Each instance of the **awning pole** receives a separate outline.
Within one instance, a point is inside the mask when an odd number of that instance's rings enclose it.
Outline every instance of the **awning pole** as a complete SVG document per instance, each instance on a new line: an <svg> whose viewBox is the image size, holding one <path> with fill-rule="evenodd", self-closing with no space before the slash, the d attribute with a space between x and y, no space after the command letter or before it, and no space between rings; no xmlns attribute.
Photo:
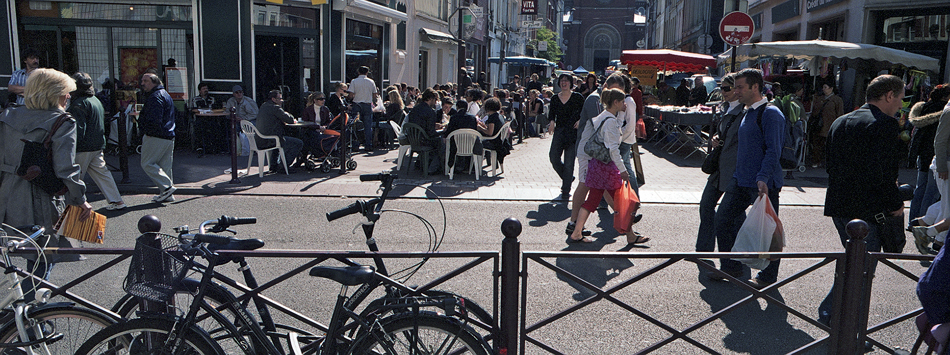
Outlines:
<svg viewBox="0 0 950 355"><path fill-rule="evenodd" d="M732 50L731 59L732 60L731 67L731 72L733 72L733 74L736 70L736 46L732 46Z"/></svg>

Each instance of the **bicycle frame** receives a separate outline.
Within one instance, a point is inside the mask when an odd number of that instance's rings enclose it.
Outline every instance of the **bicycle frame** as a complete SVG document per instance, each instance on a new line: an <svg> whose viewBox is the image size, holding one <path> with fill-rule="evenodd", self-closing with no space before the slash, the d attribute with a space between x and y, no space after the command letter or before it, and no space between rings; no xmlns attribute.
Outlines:
<svg viewBox="0 0 950 355"><path fill-rule="evenodd" d="M12 316L17 328L20 339L31 339L30 333L43 335L42 328L28 317L32 304L24 299L24 293L21 287L21 280L17 273L17 269L13 264L9 254L13 250L42 235L45 229L41 227L23 241L7 243L0 248L2 252L2 260L6 266L3 278L0 276L0 289L10 290L0 300L0 308L6 309L12 306ZM51 354L46 344L63 336L60 334L52 334L35 340L0 345L0 348L13 347L23 347L29 355L40 354ZM33 348L39 345L39 349Z"/></svg>

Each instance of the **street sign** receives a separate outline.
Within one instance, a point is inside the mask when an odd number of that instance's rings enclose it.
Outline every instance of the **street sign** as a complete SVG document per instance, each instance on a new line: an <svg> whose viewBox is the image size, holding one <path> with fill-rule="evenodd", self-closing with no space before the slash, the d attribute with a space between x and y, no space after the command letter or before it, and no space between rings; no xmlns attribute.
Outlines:
<svg viewBox="0 0 950 355"><path fill-rule="evenodd" d="M523 20L521 23L521 27L527 29L537 29L543 27L543 21L541 20Z"/></svg>
<svg viewBox="0 0 950 355"><path fill-rule="evenodd" d="M523 15L536 15L537 13L538 0L522 0L521 13Z"/></svg>
<svg viewBox="0 0 950 355"><path fill-rule="evenodd" d="M754 31L754 23L751 17L747 13L736 11L728 14L720 21L719 30L722 40L727 43L734 46L738 46L747 42L751 38Z"/></svg>
<svg viewBox="0 0 950 355"><path fill-rule="evenodd" d="M480 7L476 5L472 5L468 7L470 8L469 9L474 16L480 18L483 16L483 7Z"/></svg>
<svg viewBox="0 0 950 355"><path fill-rule="evenodd" d="M548 43L547 41L539 41L538 44L538 50L539 52L543 52L547 51Z"/></svg>

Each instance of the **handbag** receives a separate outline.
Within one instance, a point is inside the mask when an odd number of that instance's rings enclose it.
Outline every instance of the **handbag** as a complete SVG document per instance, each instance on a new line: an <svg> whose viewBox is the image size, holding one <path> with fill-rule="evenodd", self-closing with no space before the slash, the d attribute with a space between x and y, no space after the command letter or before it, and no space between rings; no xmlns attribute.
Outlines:
<svg viewBox="0 0 950 355"><path fill-rule="evenodd" d="M712 174L719 170L719 160L723 147L720 145L713 148L709 154L707 154L702 164L701 169L702 172L708 174Z"/></svg>
<svg viewBox="0 0 950 355"><path fill-rule="evenodd" d="M628 233L628 229L631 225L631 220L636 213L640 206L640 199L627 181L622 181L622 187L613 195L615 211L613 224L615 229L622 234Z"/></svg>
<svg viewBox="0 0 950 355"><path fill-rule="evenodd" d="M733 252L754 253L781 252L785 246L784 229L772 205L768 196L760 196L751 207L737 235L735 243L731 251ZM756 269L765 269L771 261L765 258L755 258L753 259L734 259Z"/></svg>
<svg viewBox="0 0 950 355"><path fill-rule="evenodd" d="M56 176L53 164L52 150L50 149L52 137L55 133L66 120L72 117L68 114L62 114L57 119L50 130L47 134L42 142L34 142L23 139L24 145L19 165L16 171L17 175L33 184L47 193L54 196L63 195L67 192L66 186L61 179Z"/></svg>
<svg viewBox="0 0 950 355"><path fill-rule="evenodd" d="M602 162L596 159L591 159L588 164L588 168L585 183L589 188L605 190L612 190L619 189L622 185L622 179L619 171L613 162Z"/></svg>
<svg viewBox="0 0 950 355"><path fill-rule="evenodd" d="M600 124L593 134L590 140L585 143L584 152L592 158L602 162L610 162L611 160L608 148L605 145L599 134L600 131L607 119L606 117Z"/></svg>

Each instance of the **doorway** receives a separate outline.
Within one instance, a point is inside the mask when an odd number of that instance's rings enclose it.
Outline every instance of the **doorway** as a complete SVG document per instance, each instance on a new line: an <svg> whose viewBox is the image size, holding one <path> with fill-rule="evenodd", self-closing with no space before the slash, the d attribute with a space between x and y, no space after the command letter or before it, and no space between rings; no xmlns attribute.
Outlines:
<svg viewBox="0 0 950 355"><path fill-rule="evenodd" d="M610 50L594 50L593 57L593 68L588 68L591 72L595 72L599 74L604 74L605 68L609 65L610 57Z"/></svg>
<svg viewBox="0 0 950 355"><path fill-rule="evenodd" d="M259 35L255 37L256 73L256 81L257 103L262 104L268 100L268 92L276 89L282 92L284 100L283 109L297 117L302 110L305 100L303 91L300 57L300 39L296 37L264 35Z"/></svg>

